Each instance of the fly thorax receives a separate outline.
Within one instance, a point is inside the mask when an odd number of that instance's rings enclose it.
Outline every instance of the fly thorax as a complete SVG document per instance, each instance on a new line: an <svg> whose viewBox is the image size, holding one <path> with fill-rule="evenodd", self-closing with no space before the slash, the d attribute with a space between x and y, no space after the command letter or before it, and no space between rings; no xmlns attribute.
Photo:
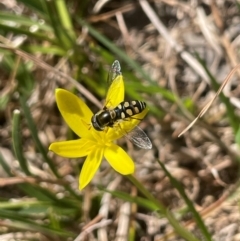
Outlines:
<svg viewBox="0 0 240 241"><path fill-rule="evenodd" d="M110 115L112 120L114 120L116 118L116 114L115 110L109 110Z"/></svg>
<svg viewBox="0 0 240 241"><path fill-rule="evenodd" d="M101 131L105 129L105 127L109 125L109 122L110 124L112 120L110 111L108 110L101 110L103 111L99 111L96 115L95 113L94 118L91 119L95 121L95 124L93 121L92 123L95 129L99 131ZM95 128L96 127L98 128Z"/></svg>

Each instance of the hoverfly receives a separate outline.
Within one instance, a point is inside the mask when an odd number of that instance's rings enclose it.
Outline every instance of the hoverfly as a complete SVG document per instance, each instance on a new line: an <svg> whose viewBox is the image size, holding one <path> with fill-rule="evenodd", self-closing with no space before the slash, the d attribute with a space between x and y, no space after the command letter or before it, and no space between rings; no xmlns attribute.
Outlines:
<svg viewBox="0 0 240 241"><path fill-rule="evenodd" d="M98 131L104 131L107 127L114 128L120 128L120 125L117 125L122 121L127 121L132 118L133 120L135 115L139 114L144 111L146 107L146 103L142 101L136 100L131 101L124 101L120 103L105 103L104 108L92 116L91 122L94 129ZM120 91L120 81L122 77L120 64L118 60L115 60L113 63L111 68L109 72L108 81L108 85L109 87L106 100L112 99L113 101L116 96L116 99L123 99L124 95L124 89ZM134 144L139 147L145 149L152 149L152 144L148 137L142 129L137 126L129 132L125 131L126 130L121 130L124 135Z"/></svg>

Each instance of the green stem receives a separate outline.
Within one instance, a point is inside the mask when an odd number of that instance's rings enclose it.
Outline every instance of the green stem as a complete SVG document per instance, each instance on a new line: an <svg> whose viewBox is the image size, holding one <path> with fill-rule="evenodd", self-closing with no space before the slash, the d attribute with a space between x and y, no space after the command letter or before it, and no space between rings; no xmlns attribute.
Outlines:
<svg viewBox="0 0 240 241"><path fill-rule="evenodd" d="M71 18L69 14L68 7L67 9L66 2L63 0L56 0L58 1L54 1L56 8L56 9L58 13L59 19L61 22L62 27L66 30L69 36L71 37L72 41L75 41L76 37L74 31L73 24L72 26Z"/></svg>

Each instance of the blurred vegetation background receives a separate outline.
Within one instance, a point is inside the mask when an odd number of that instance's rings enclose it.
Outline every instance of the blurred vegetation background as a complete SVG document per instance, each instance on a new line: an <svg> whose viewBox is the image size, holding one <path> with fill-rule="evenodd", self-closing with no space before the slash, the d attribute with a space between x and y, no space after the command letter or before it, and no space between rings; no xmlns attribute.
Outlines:
<svg viewBox="0 0 240 241"><path fill-rule="evenodd" d="M54 0L2 0L0 6L0 153L0 240L78 241L83 240L159 240L240 240L239 209L239 149L240 135L239 126L240 102L239 71L237 71L218 99L213 103L208 113L179 139L179 134L212 98L224 79L239 62L240 30L240 6L238 1L205 1L125 0L121 1L111 0L74 1ZM74 160L60 157L48 152L50 142L78 138L67 126L60 115L55 102L54 92L56 88L65 88L83 98L94 113L100 109L106 93L106 82L109 69L115 58L120 61L125 82L127 100L145 100L150 110L148 116L139 124L153 142L153 149L146 151L134 147L123 138L118 143L131 155L136 164L135 181L121 176L113 171L105 160L89 186L81 192L78 188L78 178L84 159ZM147 189L140 190L139 183Z"/></svg>

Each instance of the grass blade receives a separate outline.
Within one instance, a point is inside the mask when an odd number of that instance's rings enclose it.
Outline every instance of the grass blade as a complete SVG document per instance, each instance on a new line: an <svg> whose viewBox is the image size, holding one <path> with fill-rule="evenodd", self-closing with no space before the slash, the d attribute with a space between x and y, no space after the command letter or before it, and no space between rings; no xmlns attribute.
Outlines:
<svg viewBox="0 0 240 241"><path fill-rule="evenodd" d="M20 140L21 139L20 134L20 111L18 110L14 110L13 115L12 130L12 134L13 148L16 156L19 162L22 169L26 175L31 175L30 170L29 172L27 161L24 156L23 153L22 146L23 146Z"/></svg>

